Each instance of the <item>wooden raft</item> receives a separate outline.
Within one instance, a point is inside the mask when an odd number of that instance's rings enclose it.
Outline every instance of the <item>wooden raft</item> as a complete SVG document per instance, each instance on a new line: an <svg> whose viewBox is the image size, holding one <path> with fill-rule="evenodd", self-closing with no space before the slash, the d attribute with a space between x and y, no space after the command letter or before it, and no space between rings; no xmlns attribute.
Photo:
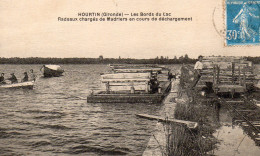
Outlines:
<svg viewBox="0 0 260 156"><path fill-rule="evenodd" d="M171 87L171 82L167 79L167 75L168 71L162 72L163 68L157 67L144 67L140 66L131 68L127 68L119 66L115 69L114 68L112 73L101 74L101 91L95 93L91 93L87 98L87 102L94 103L161 103L164 98L168 93ZM154 88L159 90L152 91ZM152 84L153 81L153 86Z"/></svg>
<svg viewBox="0 0 260 156"><path fill-rule="evenodd" d="M107 93L103 91L100 92L95 94L90 94L87 98L87 102L92 103L161 103L165 97L169 92L171 88L171 82L163 82L162 86L162 90L161 93L153 93L155 94L140 92L136 91L135 93L123 92L122 91L118 92L113 92Z"/></svg>

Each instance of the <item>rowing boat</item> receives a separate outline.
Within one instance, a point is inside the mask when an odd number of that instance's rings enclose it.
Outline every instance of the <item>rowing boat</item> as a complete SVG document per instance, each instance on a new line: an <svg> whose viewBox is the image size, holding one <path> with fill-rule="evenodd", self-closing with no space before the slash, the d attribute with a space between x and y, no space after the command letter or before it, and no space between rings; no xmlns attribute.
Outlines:
<svg viewBox="0 0 260 156"><path fill-rule="evenodd" d="M41 70L43 73L44 77L57 77L62 76L62 75L64 71L59 65L43 65L43 68L42 66Z"/></svg>
<svg viewBox="0 0 260 156"><path fill-rule="evenodd" d="M34 83L34 81L26 81L28 82L24 82L9 84L4 84L0 85L0 89L9 89L14 88L15 89L19 88L26 89L33 89Z"/></svg>

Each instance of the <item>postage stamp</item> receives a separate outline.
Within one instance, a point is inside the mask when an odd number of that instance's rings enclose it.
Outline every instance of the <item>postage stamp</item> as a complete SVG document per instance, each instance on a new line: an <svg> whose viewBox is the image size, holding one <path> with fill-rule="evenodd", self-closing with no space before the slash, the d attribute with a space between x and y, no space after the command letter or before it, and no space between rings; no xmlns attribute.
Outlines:
<svg viewBox="0 0 260 156"><path fill-rule="evenodd" d="M260 0L225 0L226 16L226 45L230 46L235 45L259 45L260 43L260 26L259 28L260 22Z"/></svg>

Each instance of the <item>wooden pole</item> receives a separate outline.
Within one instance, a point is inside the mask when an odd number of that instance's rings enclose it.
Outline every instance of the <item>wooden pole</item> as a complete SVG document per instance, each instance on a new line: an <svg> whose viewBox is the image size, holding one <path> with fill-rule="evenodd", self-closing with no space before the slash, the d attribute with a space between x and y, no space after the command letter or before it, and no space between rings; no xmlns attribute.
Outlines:
<svg viewBox="0 0 260 156"><path fill-rule="evenodd" d="M235 68L235 64L236 63L232 62L232 84L234 84L234 79L235 81L234 74Z"/></svg>
<svg viewBox="0 0 260 156"><path fill-rule="evenodd" d="M216 65L214 65L213 70L213 84L215 87L216 81Z"/></svg>
<svg viewBox="0 0 260 156"><path fill-rule="evenodd" d="M243 71L243 83L245 90L246 88L246 75L245 72L246 74L245 68L244 66Z"/></svg>
<svg viewBox="0 0 260 156"><path fill-rule="evenodd" d="M221 67L217 66L217 84L221 83L220 82L219 75L220 77L220 68Z"/></svg>
<svg viewBox="0 0 260 156"><path fill-rule="evenodd" d="M241 85L241 74L240 76L241 72L240 70L241 70L239 65L238 69L239 69L238 73L239 72L238 76L239 78L239 85Z"/></svg>

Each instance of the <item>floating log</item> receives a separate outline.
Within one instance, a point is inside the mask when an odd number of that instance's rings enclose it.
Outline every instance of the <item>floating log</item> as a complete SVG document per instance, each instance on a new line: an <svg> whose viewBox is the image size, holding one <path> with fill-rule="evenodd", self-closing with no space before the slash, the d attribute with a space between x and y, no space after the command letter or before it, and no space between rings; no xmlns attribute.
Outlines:
<svg viewBox="0 0 260 156"><path fill-rule="evenodd" d="M196 122L187 121L174 119L168 119L161 117L152 115L144 114L136 114L136 116L143 118L144 118L152 120L156 120L160 122L171 122L181 124L187 125L186 126L191 129L196 129L198 125L198 123Z"/></svg>

